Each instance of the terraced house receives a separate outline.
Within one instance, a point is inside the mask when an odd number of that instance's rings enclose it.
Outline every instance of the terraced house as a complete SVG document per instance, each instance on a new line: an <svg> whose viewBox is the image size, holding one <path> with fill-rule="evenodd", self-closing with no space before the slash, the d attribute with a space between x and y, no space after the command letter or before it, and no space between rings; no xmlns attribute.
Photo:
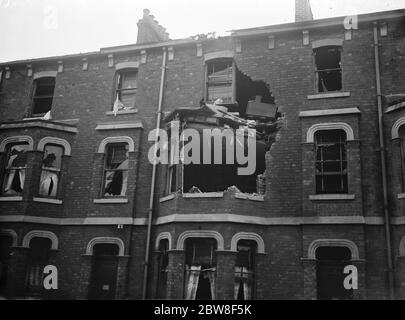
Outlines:
<svg viewBox="0 0 405 320"><path fill-rule="evenodd" d="M405 299L405 10L314 20L308 0L296 0L296 22L234 31L227 37L197 36L173 41L147 9L139 23L137 43L84 54L0 63L0 223L1 295L8 297L37 297L49 299L302 299ZM190 127L202 135L203 129L228 129L236 134L225 144L224 155L236 143L256 148L256 168L251 175L239 175L237 165L225 161L215 164L176 163L152 164L147 157L156 139L150 132L157 128L166 129L170 138ZM42 269L47 265L57 266L59 283L57 290L44 290ZM345 290L343 269L350 264L358 270L358 290ZM249 127L257 138L237 133L237 129Z"/></svg>

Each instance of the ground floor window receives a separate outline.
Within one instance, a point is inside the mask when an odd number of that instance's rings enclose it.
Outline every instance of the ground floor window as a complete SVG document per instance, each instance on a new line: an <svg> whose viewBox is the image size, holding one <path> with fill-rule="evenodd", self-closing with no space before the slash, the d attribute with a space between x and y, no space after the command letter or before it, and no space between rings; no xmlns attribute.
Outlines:
<svg viewBox="0 0 405 320"><path fill-rule="evenodd" d="M166 299L167 283L168 261L168 257L169 241L166 239L160 241L159 246L159 251L158 272L158 279L157 298L160 299Z"/></svg>
<svg viewBox="0 0 405 320"><path fill-rule="evenodd" d="M41 294L44 289L43 285L44 273L43 273L45 266L49 265L49 258L50 252L52 245L51 239L39 237L31 238L30 245L30 249L28 257L27 269L26 278L26 285L28 293L33 294Z"/></svg>
<svg viewBox="0 0 405 320"><path fill-rule="evenodd" d="M316 250L317 268L317 294L319 300L348 300L353 299L353 290L346 290L344 287L344 281L345 277L344 270L346 266L351 264L351 251L345 247L321 247Z"/></svg>
<svg viewBox="0 0 405 320"><path fill-rule="evenodd" d="M216 251L217 245L215 239L188 239L186 242L186 255L185 290L186 300L215 300L216 280Z"/></svg>
<svg viewBox="0 0 405 320"><path fill-rule="evenodd" d="M93 250L93 254L90 286L89 299L94 300L115 300L118 265L118 261L119 247L114 244L103 244L94 244Z"/></svg>
<svg viewBox="0 0 405 320"><path fill-rule="evenodd" d="M1 236L0 237L0 294L4 292L6 287L7 281L7 277L9 266L9 262L11 253L11 249L13 241L13 239L11 236L3 235Z"/></svg>
<svg viewBox="0 0 405 320"><path fill-rule="evenodd" d="M247 240L240 240L237 245L237 255L235 267L235 277L234 296L235 300L250 300L254 298L254 287L255 265L255 257L257 250L257 246L256 242Z"/></svg>

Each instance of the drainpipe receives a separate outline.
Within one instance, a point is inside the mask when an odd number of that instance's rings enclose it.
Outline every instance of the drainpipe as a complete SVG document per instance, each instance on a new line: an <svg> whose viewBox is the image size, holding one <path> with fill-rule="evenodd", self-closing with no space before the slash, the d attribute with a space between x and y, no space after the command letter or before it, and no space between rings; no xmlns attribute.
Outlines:
<svg viewBox="0 0 405 320"><path fill-rule="evenodd" d="M386 243L387 257L389 293L390 299L394 300L394 286L393 263L392 256L391 233L391 228L389 208L388 198L387 175L387 168L386 153L384 135L384 130L383 115L382 104L381 81L380 71L379 48L378 29L377 22L374 22L374 48L375 58L376 80L377 97L378 115L379 142L380 146L380 157L382 172L383 197Z"/></svg>
<svg viewBox="0 0 405 320"><path fill-rule="evenodd" d="M144 265L143 286L142 299L145 300L147 293L147 286L149 263L149 255L151 238L152 220L153 211L154 203L154 195L156 180L157 165L154 161L153 165L151 185L149 206L148 213L147 236L146 242L145 255ZM157 141L158 143L160 125L162 117L162 109L164 90L164 85L166 73L167 53L167 49L163 47L163 56L161 78L159 98L157 114L156 131L154 142L155 146L154 155L158 154L157 153Z"/></svg>

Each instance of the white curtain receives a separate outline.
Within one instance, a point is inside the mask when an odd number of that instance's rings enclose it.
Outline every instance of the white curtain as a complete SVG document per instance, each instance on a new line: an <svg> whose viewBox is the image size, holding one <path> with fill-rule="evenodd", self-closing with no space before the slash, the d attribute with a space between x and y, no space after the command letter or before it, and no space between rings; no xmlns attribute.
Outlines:
<svg viewBox="0 0 405 320"><path fill-rule="evenodd" d="M250 274L249 270L245 267L235 267L235 277L234 296L235 300L238 300L238 296L241 284L243 286L244 300L250 300L252 297L252 285L250 280L249 282L249 274Z"/></svg>
<svg viewBox="0 0 405 320"><path fill-rule="evenodd" d="M195 300L198 286L201 269L201 266L191 266L189 270L187 270L186 279L187 279L186 284L187 285L186 290L186 300Z"/></svg>
<svg viewBox="0 0 405 320"><path fill-rule="evenodd" d="M20 185L21 190L23 190L25 179L25 169L17 169L15 170L10 170L7 172L7 176L5 179L5 185L4 190L6 194L10 194L11 192L9 191L13 191L16 193L20 193L15 190L12 189L13 181L15 177L15 174L19 173Z"/></svg>
<svg viewBox="0 0 405 320"><path fill-rule="evenodd" d="M215 301L215 291L216 283L215 270L209 270L211 271L206 271L206 274L210 282L211 296L213 301L214 299Z"/></svg>
<svg viewBox="0 0 405 320"><path fill-rule="evenodd" d="M47 196L56 197L58 184L58 176L56 173L49 171L43 170L41 176L40 183L40 187L39 194L43 196Z"/></svg>

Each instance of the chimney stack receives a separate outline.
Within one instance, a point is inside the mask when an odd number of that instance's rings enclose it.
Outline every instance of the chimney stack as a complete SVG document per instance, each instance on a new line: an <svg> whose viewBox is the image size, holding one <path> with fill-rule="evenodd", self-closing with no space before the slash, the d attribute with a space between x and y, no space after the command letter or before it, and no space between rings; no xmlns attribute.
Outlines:
<svg viewBox="0 0 405 320"><path fill-rule="evenodd" d="M310 1L308 0L295 0L295 22L298 22L309 21L313 20L313 16L311 8Z"/></svg>
<svg viewBox="0 0 405 320"><path fill-rule="evenodd" d="M138 23L138 31L137 44L144 44L151 43L164 42L169 40L169 34L167 33L165 28L160 25L153 15L151 15L149 9L143 9L143 17Z"/></svg>

